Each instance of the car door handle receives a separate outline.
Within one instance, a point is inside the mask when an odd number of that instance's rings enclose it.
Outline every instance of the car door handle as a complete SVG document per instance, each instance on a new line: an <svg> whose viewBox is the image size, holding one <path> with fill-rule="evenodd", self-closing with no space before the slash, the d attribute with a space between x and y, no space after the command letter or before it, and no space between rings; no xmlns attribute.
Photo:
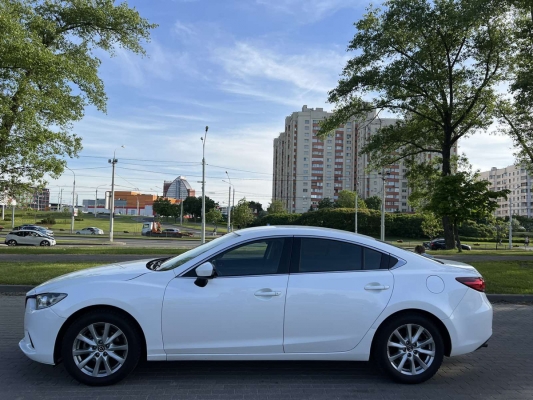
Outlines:
<svg viewBox="0 0 533 400"><path fill-rule="evenodd" d="M369 284L364 287L365 290L386 290L390 288L388 285L379 285Z"/></svg>
<svg viewBox="0 0 533 400"><path fill-rule="evenodd" d="M271 297L280 296L282 292L278 291L273 291L269 290L267 291L263 289L264 290L259 290L254 293L255 296L260 297Z"/></svg>

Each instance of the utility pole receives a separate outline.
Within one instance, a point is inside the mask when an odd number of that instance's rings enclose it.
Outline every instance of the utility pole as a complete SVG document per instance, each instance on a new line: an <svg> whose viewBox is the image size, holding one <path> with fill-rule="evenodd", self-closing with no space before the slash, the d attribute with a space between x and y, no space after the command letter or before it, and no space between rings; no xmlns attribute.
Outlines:
<svg viewBox="0 0 533 400"><path fill-rule="evenodd" d="M59 208L62 209L62 198L63 188L60 188L60 195L59 204Z"/></svg>
<svg viewBox="0 0 533 400"><path fill-rule="evenodd" d="M180 215L180 225L183 226L183 203L184 201L185 200L181 199L180 208L181 206Z"/></svg>
<svg viewBox="0 0 533 400"><path fill-rule="evenodd" d="M73 170L68 167L64 167L70 170L73 174L73 184L72 203L71 223L71 232L69 233L73 233L74 231L75 211L75 178L75 174Z"/></svg>
<svg viewBox="0 0 533 400"><path fill-rule="evenodd" d="M356 182L355 195L355 233L358 233L358 195L357 188L357 184Z"/></svg>
<svg viewBox="0 0 533 400"><path fill-rule="evenodd" d="M115 170L115 166L118 161L116 158L116 151L118 148L116 149L114 150L113 159L108 159L108 163L112 164L112 182L111 187L110 210L110 221L109 238L110 242L113 242L114 219L114 194L115 190L114 185ZM126 146L122 145L120 148L124 148Z"/></svg>
<svg viewBox="0 0 533 400"><path fill-rule="evenodd" d="M205 133L203 138L201 138L203 144L202 173L202 211L201 234L201 243L204 244L205 242L205 230L206 226L205 217L206 212L205 211L205 150L206 138L208 130L208 125L205 128Z"/></svg>
<svg viewBox="0 0 533 400"><path fill-rule="evenodd" d="M227 215L227 230L228 234L230 232L231 222L231 209L232 211L231 202L231 189L233 185L231 184L231 180L227 171L226 170L226 174L228 178L229 188L228 200Z"/></svg>

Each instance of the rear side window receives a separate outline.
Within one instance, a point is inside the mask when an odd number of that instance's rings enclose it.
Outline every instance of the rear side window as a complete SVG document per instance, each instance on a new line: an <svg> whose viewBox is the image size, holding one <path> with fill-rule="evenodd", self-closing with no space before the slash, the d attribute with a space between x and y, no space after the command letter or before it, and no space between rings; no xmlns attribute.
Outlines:
<svg viewBox="0 0 533 400"><path fill-rule="evenodd" d="M388 269L389 265L389 256L376 250L350 243L327 239L301 238L300 248L299 273L322 272L333 272L352 271L369 270Z"/></svg>

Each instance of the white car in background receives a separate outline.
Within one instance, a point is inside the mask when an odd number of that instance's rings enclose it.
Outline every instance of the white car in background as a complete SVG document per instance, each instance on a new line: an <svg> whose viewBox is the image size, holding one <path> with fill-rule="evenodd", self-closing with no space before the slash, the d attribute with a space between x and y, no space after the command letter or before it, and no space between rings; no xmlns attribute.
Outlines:
<svg viewBox="0 0 533 400"><path fill-rule="evenodd" d="M67 371L77 380L88 385L106 385L116 383L128 375L144 356L149 361L217 360L316 360L367 361L372 356L383 371L396 381L404 383L420 383L432 377L438 370L445 356L456 356L472 352L485 345L492 334L492 307L484 293L485 283L478 271L468 264L450 265L412 253L362 235L323 228L270 226L242 230L227 234L175 257L116 264L79 271L50 280L27 293L23 339L19 343L20 349L32 360L48 364L63 362Z"/></svg>
<svg viewBox="0 0 533 400"><path fill-rule="evenodd" d="M76 231L76 234L93 235L103 235L104 233L104 231L103 230L96 227L87 227Z"/></svg>
<svg viewBox="0 0 533 400"><path fill-rule="evenodd" d="M31 230L19 230L11 232L6 235L5 242L8 246L26 245L41 246L45 247L48 246L52 246L56 245L56 241L54 238L44 234L42 232Z"/></svg>

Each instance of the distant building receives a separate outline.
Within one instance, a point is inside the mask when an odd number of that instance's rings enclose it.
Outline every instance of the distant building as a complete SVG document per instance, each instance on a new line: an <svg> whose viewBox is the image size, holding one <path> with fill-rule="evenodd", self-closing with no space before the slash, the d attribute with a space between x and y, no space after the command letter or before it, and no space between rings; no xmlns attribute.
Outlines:
<svg viewBox="0 0 533 400"><path fill-rule="evenodd" d="M46 188L41 189L33 188L33 192L29 192L25 197L22 202L27 204L27 206L35 210L42 211L49 210L50 206L50 189Z"/></svg>
<svg viewBox="0 0 533 400"><path fill-rule="evenodd" d="M184 176L178 176L175 180L171 181L164 181L163 190L163 197L174 199L183 200L188 197L195 197L195 191L188 182Z"/></svg>
<svg viewBox="0 0 533 400"><path fill-rule="evenodd" d="M498 209L493 213L497 217L505 217L512 213L512 215L518 215L532 217L532 178L525 168L514 165L502 168L493 167L490 171L485 171L480 173L480 179L486 180L490 182L489 190L497 191L505 189L511 190L507 200L502 198L498 198Z"/></svg>
<svg viewBox="0 0 533 400"><path fill-rule="evenodd" d="M154 201L158 198L156 195L150 194L143 194L139 192L131 191L115 191L115 199L114 204L115 210L115 214L129 215L154 216L153 205ZM109 213L110 207L111 192L106 192L105 211ZM179 204L180 201L172 198L168 198L172 204ZM92 204L89 199L86 205L94 205L94 200L92 200ZM85 201L84 203L84 211L91 211L90 207L85 210Z"/></svg>

